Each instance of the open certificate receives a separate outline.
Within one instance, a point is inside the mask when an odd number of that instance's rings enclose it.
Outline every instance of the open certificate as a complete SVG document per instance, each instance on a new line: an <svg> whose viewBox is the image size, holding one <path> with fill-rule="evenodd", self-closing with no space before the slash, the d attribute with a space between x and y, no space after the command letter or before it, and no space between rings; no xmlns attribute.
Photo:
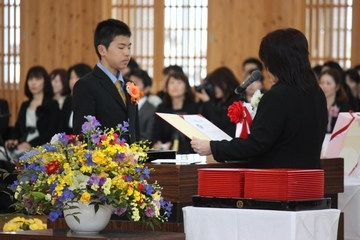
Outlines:
<svg viewBox="0 0 360 240"><path fill-rule="evenodd" d="M194 137L204 140L231 140L232 138L216 126L203 116L199 114L182 115L163 113L159 113L155 113L162 118L186 136L191 139Z"/></svg>

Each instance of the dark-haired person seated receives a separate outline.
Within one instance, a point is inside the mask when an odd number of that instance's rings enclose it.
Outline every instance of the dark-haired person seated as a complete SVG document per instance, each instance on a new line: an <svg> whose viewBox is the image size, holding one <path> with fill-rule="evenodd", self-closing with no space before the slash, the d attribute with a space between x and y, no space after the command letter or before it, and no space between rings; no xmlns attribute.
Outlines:
<svg viewBox="0 0 360 240"><path fill-rule="evenodd" d="M218 162L248 159L250 168L290 168L319 169L321 148L326 133L327 117L326 98L317 81L316 77L311 68L309 60L308 42L304 34L295 29L289 28L286 29L279 29L269 33L262 39L259 51L259 56L268 72L270 77L275 84L264 94L259 103L258 108L250 129L250 133L247 139L235 138L230 141L207 141L194 138L191 142L192 149L201 155L212 155Z"/></svg>
<svg viewBox="0 0 360 240"><path fill-rule="evenodd" d="M15 126L11 130L9 133L9 138L5 143L6 148L8 149L11 157L16 159L23 153L32 147L42 145L51 140L52 136L58 132L60 113L59 105L57 101L52 99L54 94L51 84L50 78L46 70L40 66L37 66L30 68L27 74L25 84L25 95L29 100L23 102L20 108Z"/></svg>

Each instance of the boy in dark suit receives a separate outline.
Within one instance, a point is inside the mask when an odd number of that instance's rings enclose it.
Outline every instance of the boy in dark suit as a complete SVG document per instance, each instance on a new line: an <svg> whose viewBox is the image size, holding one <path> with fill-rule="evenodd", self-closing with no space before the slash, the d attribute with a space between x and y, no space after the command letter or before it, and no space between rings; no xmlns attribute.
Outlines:
<svg viewBox="0 0 360 240"><path fill-rule="evenodd" d="M128 134L123 136L128 143L139 141L139 122L137 102L133 99L132 91L128 91L127 83L130 81L122 77L120 70L126 68L130 58L131 41L130 43L131 32L128 26L119 20L109 19L99 23L95 29L94 40L94 45L99 61L91 72L76 82L73 91L73 129L75 134L81 133L81 129L82 125L85 121L85 116L90 115L95 116L100 123L102 128L108 128L115 127L119 124L123 124L124 121L129 123Z"/></svg>

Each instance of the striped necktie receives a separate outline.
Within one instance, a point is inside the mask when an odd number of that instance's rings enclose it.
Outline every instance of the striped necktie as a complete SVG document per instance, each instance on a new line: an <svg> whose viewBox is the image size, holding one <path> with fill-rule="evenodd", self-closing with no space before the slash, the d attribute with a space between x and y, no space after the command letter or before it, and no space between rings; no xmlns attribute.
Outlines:
<svg viewBox="0 0 360 240"><path fill-rule="evenodd" d="M124 92L121 86L121 83L118 79L115 83L115 85L125 105L126 105L127 101L126 103L126 97Z"/></svg>

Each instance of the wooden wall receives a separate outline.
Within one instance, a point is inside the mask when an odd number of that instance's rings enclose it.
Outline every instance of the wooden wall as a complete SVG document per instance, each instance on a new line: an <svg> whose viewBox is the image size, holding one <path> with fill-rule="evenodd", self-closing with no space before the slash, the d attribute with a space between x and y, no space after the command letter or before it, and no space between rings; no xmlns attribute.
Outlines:
<svg viewBox="0 0 360 240"><path fill-rule="evenodd" d="M274 0L270 1L266 0L248 1L221 0L217 1L209 1L208 12L208 53L207 57L208 63L208 71L211 71L220 66L226 66L231 68L239 79L241 79L242 73L242 62L249 57L258 57L258 50L262 38L269 32L279 28L289 27L296 28L304 32L305 28L305 1ZM265 81L266 87L268 87L267 81Z"/></svg>
<svg viewBox="0 0 360 240"><path fill-rule="evenodd" d="M111 0L60 0L54 1L32 0L30 1L21 1L21 22L20 65L20 77L21 81L17 96L18 100L15 105L13 101L9 101L12 115L11 124L13 124L16 120L19 105L25 100L23 87L28 69L35 65L43 65L49 73L56 68L63 68L67 69L72 65L81 62L94 66L98 59L95 52L93 44L93 36L94 30L98 22L104 19L111 17Z"/></svg>
<svg viewBox="0 0 360 240"><path fill-rule="evenodd" d="M6 97L14 94L6 94L4 98L8 98L13 116L11 120L12 125L16 119L18 108L23 100L23 83L28 69L32 66L39 64L44 66L49 72L55 68L61 67L66 68L78 62L85 62L92 66L98 61L93 46L93 32L98 22L111 17L111 0L58 0L54 1L36 0L21 1L21 74L21 82L19 91L15 88L9 91L18 91L16 100ZM241 66L244 59L251 56L257 57L259 45L262 37L267 33L278 28L291 27L305 31L305 0L209 0L208 5L208 63L207 70L211 71L220 66L226 65L232 69L237 77L241 79ZM352 56L354 64L360 62L360 32L355 30L360 29L360 13L360 0L353 0L354 11ZM163 51L162 41L155 41L154 49L160 50L155 52L159 53ZM158 19L154 22L161 25L163 21ZM156 37L161 37L161 33L157 32ZM162 78L153 78L159 80Z"/></svg>

